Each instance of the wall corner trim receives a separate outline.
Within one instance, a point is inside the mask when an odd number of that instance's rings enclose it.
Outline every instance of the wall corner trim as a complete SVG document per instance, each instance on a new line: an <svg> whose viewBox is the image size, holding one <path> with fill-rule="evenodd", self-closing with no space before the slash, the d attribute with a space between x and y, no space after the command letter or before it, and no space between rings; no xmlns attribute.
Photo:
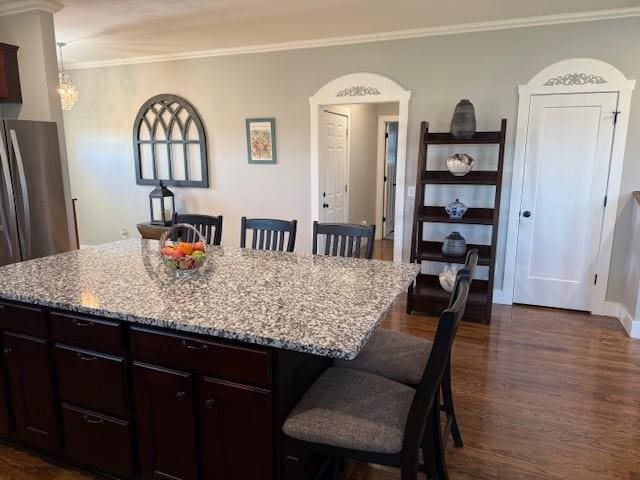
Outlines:
<svg viewBox="0 0 640 480"><path fill-rule="evenodd" d="M620 309L619 318L620 322L629 336L634 339L640 339L640 320L635 320L624 306L620 304Z"/></svg>
<svg viewBox="0 0 640 480"><path fill-rule="evenodd" d="M39 10L51 13L55 13L61 10L65 6L61 3L54 0L14 0L7 3L0 4L0 16L4 16Z"/></svg>

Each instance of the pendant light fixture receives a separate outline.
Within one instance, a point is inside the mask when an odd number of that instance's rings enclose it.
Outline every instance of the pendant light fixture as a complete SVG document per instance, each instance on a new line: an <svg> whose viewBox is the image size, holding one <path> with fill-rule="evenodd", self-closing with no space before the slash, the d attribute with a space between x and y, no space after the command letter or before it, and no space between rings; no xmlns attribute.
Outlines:
<svg viewBox="0 0 640 480"><path fill-rule="evenodd" d="M71 76L64 71L62 48L67 44L62 42L58 42L57 45L59 49L60 64L59 75L58 93L60 94L62 109L65 111L69 111L73 109L79 98L79 92L76 86L72 82Z"/></svg>

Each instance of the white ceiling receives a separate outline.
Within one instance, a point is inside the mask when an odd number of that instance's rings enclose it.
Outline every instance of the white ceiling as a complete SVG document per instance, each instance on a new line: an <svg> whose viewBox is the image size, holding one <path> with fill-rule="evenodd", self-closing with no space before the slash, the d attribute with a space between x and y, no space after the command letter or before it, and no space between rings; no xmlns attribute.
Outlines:
<svg viewBox="0 0 640 480"><path fill-rule="evenodd" d="M55 15L57 39L68 43L65 49L65 63L103 62L159 55L163 56L187 52L244 47L284 42L303 41L413 29L419 29L479 22L501 21L507 19L635 7L640 7L640 0L346 0L61 0L66 6Z"/></svg>

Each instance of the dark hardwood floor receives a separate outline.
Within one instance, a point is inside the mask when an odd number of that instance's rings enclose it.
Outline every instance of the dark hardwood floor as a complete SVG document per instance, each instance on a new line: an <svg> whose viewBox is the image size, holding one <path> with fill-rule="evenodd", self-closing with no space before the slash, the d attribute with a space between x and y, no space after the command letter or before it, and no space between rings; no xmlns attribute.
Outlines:
<svg viewBox="0 0 640 480"><path fill-rule="evenodd" d="M458 451L450 443L447 453L451 480L526 480L531 479L574 480L640 480L640 341L628 338L616 319L550 309L496 305L491 326L463 323L455 344L453 360L453 384L457 413L466 446ZM85 480L90 477L48 463L33 455L0 445L0 479ZM383 326L431 338L435 328L435 319L405 315L403 299L386 317ZM369 465L349 465L345 480L395 480L400 478L397 471Z"/></svg>

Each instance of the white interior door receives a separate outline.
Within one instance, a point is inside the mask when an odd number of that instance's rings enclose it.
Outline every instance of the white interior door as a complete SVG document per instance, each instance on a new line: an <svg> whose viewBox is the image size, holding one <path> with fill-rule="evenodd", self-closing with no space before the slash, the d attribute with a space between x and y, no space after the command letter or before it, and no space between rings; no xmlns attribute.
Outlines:
<svg viewBox="0 0 640 480"><path fill-rule="evenodd" d="M517 250L514 302L587 311L591 309L591 295L595 280L614 128L614 113L617 109L618 93L596 93L590 94L541 95L531 97L531 102L526 147L524 177Z"/></svg>
<svg viewBox="0 0 640 480"><path fill-rule="evenodd" d="M321 112L319 144L320 148L319 165L320 181L320 221L330 223L342 223L347 222L348 216L346 195L347 191L347 156L348 152L347 141L348 118L344 115L325 110Z"/></svg>

